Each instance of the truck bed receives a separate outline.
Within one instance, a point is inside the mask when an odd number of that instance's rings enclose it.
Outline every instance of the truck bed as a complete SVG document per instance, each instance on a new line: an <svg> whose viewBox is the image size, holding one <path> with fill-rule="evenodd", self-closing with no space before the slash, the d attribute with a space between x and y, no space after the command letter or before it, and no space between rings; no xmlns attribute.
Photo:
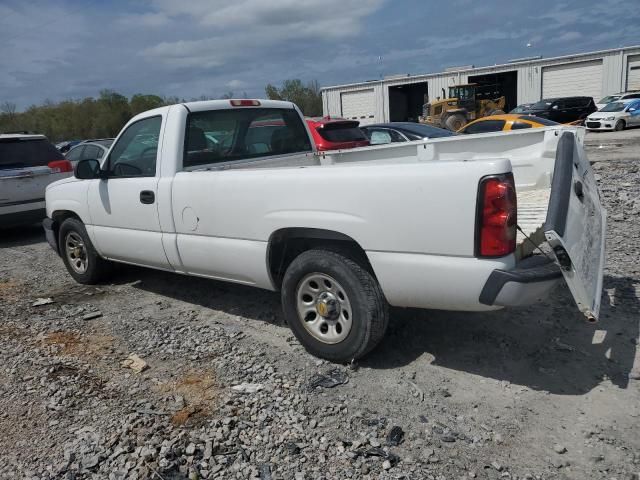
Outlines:
<svg viewBox="0 0 640 480"><path fill-rule="evenodd" d="M542 227L546 218L551 190L548 188L540 188L542 189L517 191L517 207L518 223L519 229L517 235L517 250L519 258L523 258L532 253L536 246L541 244L544 240L542 232Z"/></svg>
<svg viewBox="0 0 640 480"><path fill-rule="evenodd" d="M560 135L568 127L549 127L506 133L499 132L477 135L464 135L402 143L396 143L345 150L322 152L311 155L299 155L251 161L228 168L250 168L317 167L350 164L356 166L429 162L472 162L478 160L507 159L511 162L516 185L518 205L518 256L522 258L532 253L535 248L544 241L541 228L545 221L549 202L557 142ZM580 143L585 135L581 129L572 128Z"/></svg>

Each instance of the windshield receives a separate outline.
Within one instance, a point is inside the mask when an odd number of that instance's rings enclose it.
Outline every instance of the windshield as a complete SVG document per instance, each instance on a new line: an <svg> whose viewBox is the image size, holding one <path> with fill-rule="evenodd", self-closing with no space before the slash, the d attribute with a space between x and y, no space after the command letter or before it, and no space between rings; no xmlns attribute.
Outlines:
<svg viewBox="0 0 640 480"><path fill-rule="evenodd" d="M549 109L553 102L549 100L542 100L532 105L531 109L538 110L544 110Z"/></svg>
<svg viewBox="0 0 640 480"><path fill-rule="evenodd" d="M474 87L470 86L464 87L449 87L449 98L457 98L460 100L470 100L474 98Z"/></svg>
<svg viewBox="0 0 640 480"><path fill-rule="evenodd" d="M607 104L611 102L613 102L617 100L622 96L618 95L610 95L601 99L596 103L601 104Z"/></svg>
<svg viewBox="0 0 640 480"><path fill-rule="evenodd" d="M622 111L626 105L622 102L612 102L614 103L609 103L603 107L600 111L605 112L615 112Z"/></svg>

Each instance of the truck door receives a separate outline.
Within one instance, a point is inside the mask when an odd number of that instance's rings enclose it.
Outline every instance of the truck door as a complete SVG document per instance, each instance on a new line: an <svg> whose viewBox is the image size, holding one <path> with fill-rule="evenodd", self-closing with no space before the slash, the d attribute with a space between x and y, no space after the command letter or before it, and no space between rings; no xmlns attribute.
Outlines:
<svg viewBox="0 0 640 480"><path fill-rule="evenodd" d="M93 180L89 188L88 197L91 219L95 241L101 254L107 258L132 263L162 268L170 268L163 246L158 213L157 188L159 177L158 161L161 130L163 117L159 115L139 120L129 125L116 141L109 153L102 167L107 172L107 179Z"/></svg>

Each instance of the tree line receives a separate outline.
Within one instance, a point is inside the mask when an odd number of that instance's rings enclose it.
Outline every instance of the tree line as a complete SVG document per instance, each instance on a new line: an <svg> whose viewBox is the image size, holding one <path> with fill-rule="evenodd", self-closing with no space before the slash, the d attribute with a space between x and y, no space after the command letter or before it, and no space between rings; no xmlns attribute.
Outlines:
<svg viewBox="0 0 640 480"><path fill-rule="evenodd" d="M90 97L80 100L67 100L59 102L46 101L41 105L33 105L22 112L16 111L16 105L8 101L0 103L0 133L23 131L44 134L53 142L65 140L114 137L130 118L144 111L166 105L198 100L209 100L214 98L204 96L187 100L176 97L166 97L150 94L136 94L129 98L112 90L102 90L97 97ZM268 84L265 88L266 97L270 99L291 101L298 105L306 116L318 116L322 114L322 102L319 83L315 80L305 84L300 79L284 80L281 88ZM237 95L232 92L227 92L219 98L247 98L246 93Z"/></svg>

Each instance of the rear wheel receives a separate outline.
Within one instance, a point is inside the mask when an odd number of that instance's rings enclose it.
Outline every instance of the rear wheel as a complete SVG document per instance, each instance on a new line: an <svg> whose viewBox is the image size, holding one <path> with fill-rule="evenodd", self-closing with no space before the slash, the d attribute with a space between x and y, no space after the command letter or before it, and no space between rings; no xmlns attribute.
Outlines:
<svg viewBox="0 0 640 480"><path fill-rule="evenodd" d="M99 256L92 244L89 238L83 223L79 220L75 218L67 218L61 225L59 231L59 243L60 253L67 269L69 273L78 283L87 284L95 284L104 278L110 272L110 263Z"/></svg>
<svg viewBox="0 0 640 480"><path fill-rule="evenodd" d="M625 124L624 120L618 120L615 125L614 130L616 131L620 131L625 129Z"/></svg>
<svg viewBox="0 0 640 480"><path fill-rule="evenodd" d="M335 362L348 362L362 357L374 348L384 336L388 322L388 306L378 283L370 272L352 259L332 251L324 250L309 250L296 257L286 271L282 286L282 303L285 317L291 329L300 342L311 354Z"/></svg>

